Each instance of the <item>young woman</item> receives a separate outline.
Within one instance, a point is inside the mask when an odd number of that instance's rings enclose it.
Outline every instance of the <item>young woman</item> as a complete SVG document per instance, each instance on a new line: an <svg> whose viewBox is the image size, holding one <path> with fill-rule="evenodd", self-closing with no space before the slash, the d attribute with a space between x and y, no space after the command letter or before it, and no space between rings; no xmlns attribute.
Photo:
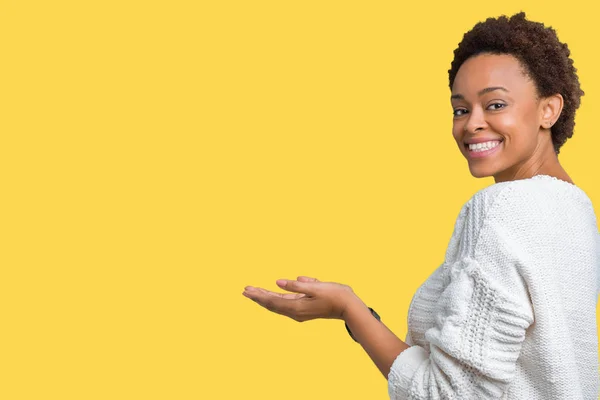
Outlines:
<svg viewBox="0 0 600 400"><path fill-rule="evenodd" d="M476 193L461 209L442 265L420 286L410 305L406 341L401 340L378 320L378 315L356 296L349 286L307 277L277 281L278 286L294 293L276 293L248 286L243 294L269 310L302 321L318 318L341 318L354 339L359 342L388 381L390 399L566 399L597 399L599 383L596 307L600 284L600 236L592 203L558 162L559 149L573 133L575 113L583 94L567 45L560 42L552 28L527 20L523 12L510 17L489 18L465 34L455 53L448 76L454 113L453 136L474 177L493 176L496 183Z"/></svg>

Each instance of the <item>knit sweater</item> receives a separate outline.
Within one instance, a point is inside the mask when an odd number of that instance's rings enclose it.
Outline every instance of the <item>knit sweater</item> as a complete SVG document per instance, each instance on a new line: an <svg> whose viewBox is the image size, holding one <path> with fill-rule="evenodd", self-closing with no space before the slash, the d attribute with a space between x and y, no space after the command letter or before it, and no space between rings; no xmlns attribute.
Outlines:
<svg viewBox="0 0 600 400"><path fill-rule="evenodd" d="M600 235L592 203L583 190L572 184L547 175L537 175L532 178L496 183L477 192L464 204L457 218L444 261L417 290L409 308L406 342L410 347L395 357L388 376L388 391L391 400L418 399L452 399L597 400L600 383L596 308L600 286Z"/></svg>

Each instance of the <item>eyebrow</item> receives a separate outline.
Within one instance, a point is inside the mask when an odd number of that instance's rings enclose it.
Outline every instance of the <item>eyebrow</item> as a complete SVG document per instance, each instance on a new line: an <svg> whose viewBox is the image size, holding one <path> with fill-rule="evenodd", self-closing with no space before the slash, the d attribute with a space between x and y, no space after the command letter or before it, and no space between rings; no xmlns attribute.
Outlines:
<svg viewBox="0 0 600 400"><path fill-rule="evenodd" d="M483 89L478 92L478 96L482 96L482 95L492 91L499 90L506 91L504 92L508 92L510 91L505 88L500 86L497 86L493 87L488 87ZM451 96L451 100L454 99L464 99L464 96L460 94L455 94Z"/></svg>

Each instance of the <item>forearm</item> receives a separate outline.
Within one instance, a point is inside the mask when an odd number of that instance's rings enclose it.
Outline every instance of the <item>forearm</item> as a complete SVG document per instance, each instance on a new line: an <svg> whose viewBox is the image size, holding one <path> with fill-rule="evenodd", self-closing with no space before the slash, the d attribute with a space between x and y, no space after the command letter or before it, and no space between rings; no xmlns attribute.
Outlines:
<svg viewBox="0 0 600 400"><path fill-rule="evenodd" d="M410 346L401 340L380 321L374 318L367 306L357 296L353 296L349 301L348 305L344 314L344 319L353 335L369 356L387 380L391 366L398 355Z"/></svg>

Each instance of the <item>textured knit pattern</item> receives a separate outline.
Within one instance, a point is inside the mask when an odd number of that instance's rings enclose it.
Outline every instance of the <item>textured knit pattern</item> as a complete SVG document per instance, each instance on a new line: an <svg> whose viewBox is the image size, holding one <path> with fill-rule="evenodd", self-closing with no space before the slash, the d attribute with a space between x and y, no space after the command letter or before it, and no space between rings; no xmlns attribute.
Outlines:
<svg viewBox="0 0 600 400"><path fill-rule="evenodd" d="M461 209L443 262L415 293L409 309L407 343L411 346L396 357L388 376L388 391L391 400L420 399L452 399L597 400L600 377L598 370L598 342L596 308L600 285L600 235L592 203L583 190L572 184L544 174L527 179L496 183L476 193Z"/></svg>

